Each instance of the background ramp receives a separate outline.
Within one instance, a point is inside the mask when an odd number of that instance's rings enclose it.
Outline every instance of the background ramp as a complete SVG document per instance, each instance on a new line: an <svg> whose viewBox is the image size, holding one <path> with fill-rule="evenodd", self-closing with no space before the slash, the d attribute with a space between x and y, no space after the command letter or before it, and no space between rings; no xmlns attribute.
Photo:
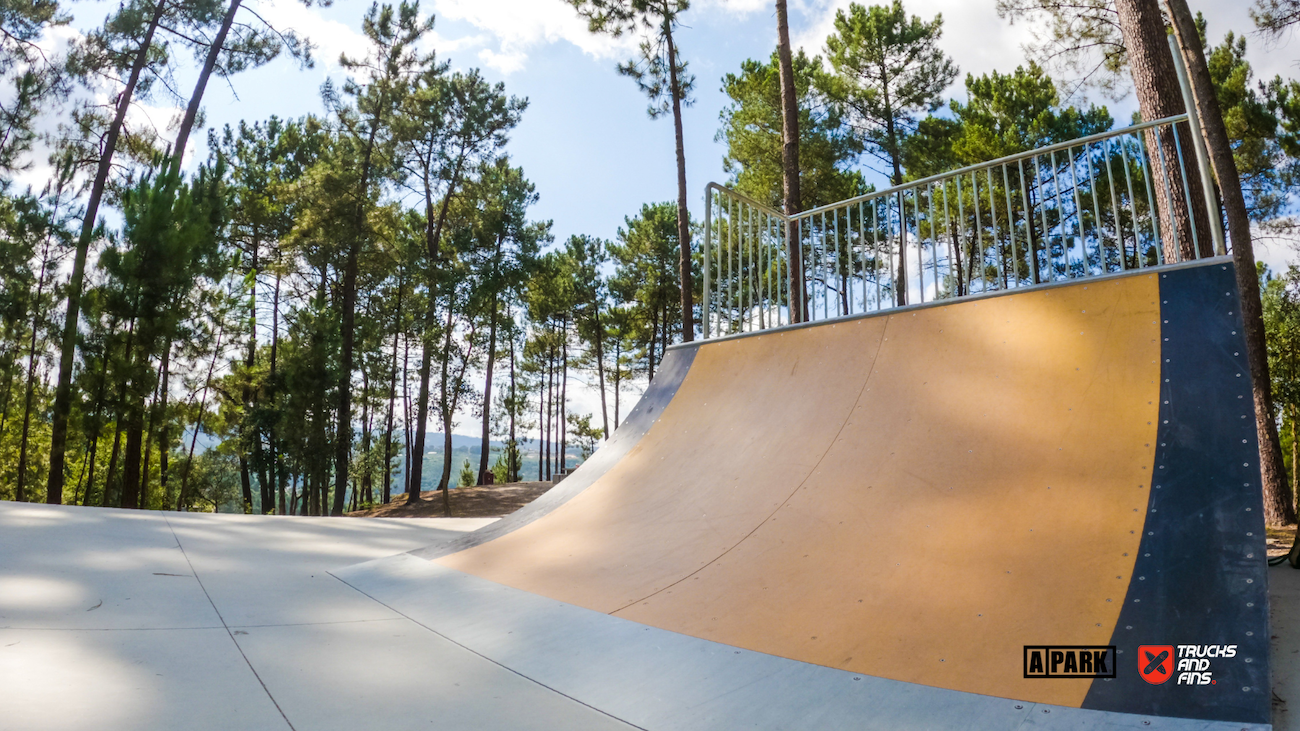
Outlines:
<svg viewBox="0 0 1300 731"><path fill-rule="evenodd" d="M958 691L1077 708L1255 723L1267 723L1267 626L1262 518L1249 393L1231 267L1218 260L1195 266L1132 274L693 345L694 359L658 419L615 464L546 516L436 561L445 567L532 593L677 633L838 670ZM1238 656L1214 664L1216 685L1149 685L1137 675L1138 644L1238 644ZM1024 645L1113 645L1119 650L1115 680L1024 678Z"/></svg>

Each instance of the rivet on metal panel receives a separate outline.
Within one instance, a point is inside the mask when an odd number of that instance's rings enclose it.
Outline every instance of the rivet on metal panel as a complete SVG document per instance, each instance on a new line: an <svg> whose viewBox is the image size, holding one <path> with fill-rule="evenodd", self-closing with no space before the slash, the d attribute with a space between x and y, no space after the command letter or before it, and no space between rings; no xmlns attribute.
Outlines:
<svg viewBox="0 0 1300 731"><path fill-rule="evenodd" d="M1246 634L1248 636L1253 636L1253 631L1247 631Z"/></svg>
<svg viewBox="0 0 1300 731"><path fill-rule="evenodd" d="M1247 578L1246 581L1246 583L1251 584L1253 583L1253 579Z"/></svg>
<svg viewBox="0 0 1300 731"><path fill-rule="evenodd" d="M1253 532L1248 532L1245 534L1249 537L1253 537Z"/></svg>

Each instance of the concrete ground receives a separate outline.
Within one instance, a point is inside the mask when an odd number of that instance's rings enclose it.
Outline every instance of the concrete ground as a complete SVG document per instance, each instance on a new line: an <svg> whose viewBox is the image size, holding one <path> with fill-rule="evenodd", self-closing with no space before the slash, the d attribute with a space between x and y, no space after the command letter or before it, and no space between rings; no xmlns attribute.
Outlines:
<svg viewBox="0 0 1300 731"><path fill-rule="evenodd" d="M1271 650L1273 694L1273 722L1275 731L1300 731L1300 572L1285 564L1269 569L1271 631L1272 641Z"/></svg>
<svg viewBox="0 0 1300 731"><path fill-rule="evenodd" d="M1033 705L858 676L657 630L514 590L399 554L453 538L491 522L486 519L287 518L107 510L0 502L0 731L290 729L298 731L378 729L547 729L780 727L859 728L945 727L1225 729L1236 724L1194 723ZM1281 567L1270 570L1273 641L1274 728L1300 730L1300 572ZM917 723L928 712L936 724Z"/></svg>
<svg viewBox="0 0 1300 731"><path fill-rule="evenodd" d="M275 729L320 730L471 728L627 728L623 724L542 687L418 625L341 582L326 571L428 545L489 523L488 519L407 520L302 518L168 513L0 503L0 731Z"/></svg>

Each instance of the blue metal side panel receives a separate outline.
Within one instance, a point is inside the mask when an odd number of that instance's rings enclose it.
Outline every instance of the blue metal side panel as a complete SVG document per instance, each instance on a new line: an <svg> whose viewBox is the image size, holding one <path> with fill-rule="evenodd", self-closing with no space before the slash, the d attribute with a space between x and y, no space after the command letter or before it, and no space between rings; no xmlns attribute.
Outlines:
<svg viewBox="0 0 1300 731"><path fill-rule="evenodd" d="M1270 722L1269 648L1266 561L1260 470L1250 377L1233 267L1221 263L1162 272L1160 278L1162 341L1161 405L1145 533L1113 639L1119 651L1117 679L1094 681L1083 708L1241 723ZM1162 684L1150 684L1139 675L1139 645L1212 645L1236 645L1235 658L1209 659L1213 684L1181 684L1177 663L1171 678Z"/></svg>

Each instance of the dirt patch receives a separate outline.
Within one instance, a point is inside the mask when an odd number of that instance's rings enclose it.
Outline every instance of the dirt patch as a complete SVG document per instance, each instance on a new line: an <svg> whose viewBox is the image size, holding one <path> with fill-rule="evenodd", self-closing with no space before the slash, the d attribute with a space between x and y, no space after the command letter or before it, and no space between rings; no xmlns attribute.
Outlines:
<svg viewBox="0 0 1300 731"><path fill-rule="evenodd" d="M554 486L548 481L535 481L452 489L449 493L452 517L484 518L505 516L528 504ZM389 504L378 506L370 510L350 512L347 516L360 517L410 518L447 517L442 495L436 491L424 491L419 504L407 505L407 494L396 495Z"/></svg>
<svg viewBox="0 0 1300 731"><path fill-rule="evenodd" d="M1266 526L1266 537L1267 553L1270 558L1281 555L1286 555L1289 551L1296 534L1296 524L1287 526Z"/></svg>

